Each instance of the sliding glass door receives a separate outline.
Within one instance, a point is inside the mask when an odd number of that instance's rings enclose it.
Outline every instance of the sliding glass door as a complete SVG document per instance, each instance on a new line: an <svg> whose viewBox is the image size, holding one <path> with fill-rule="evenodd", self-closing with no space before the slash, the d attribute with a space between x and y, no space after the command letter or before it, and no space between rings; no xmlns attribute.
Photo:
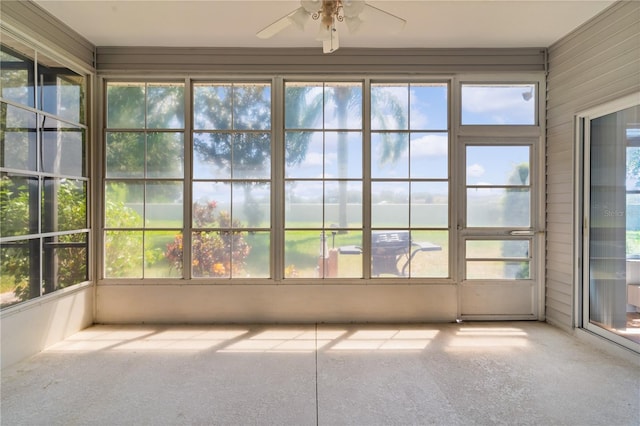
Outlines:
<svg viewBox="0 0 640 426"><path fill-rule="evenodd" d="M583 270L583 326L627 346L633 347L640 344L640 105L620 105L614 111L585 116L581 121L584 142L584 221L583 240L585 264Z"/></svg>

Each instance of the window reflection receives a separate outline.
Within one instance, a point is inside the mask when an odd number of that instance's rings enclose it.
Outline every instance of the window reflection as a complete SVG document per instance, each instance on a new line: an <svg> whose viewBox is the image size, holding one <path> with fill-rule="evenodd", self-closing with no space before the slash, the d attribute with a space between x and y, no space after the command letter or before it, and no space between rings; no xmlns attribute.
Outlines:
<svg viewBox="0 0 640 426"><path fill-rule="evenodd" d="M32 59L34 52L12 39L3 35L2 44L0 48L0 96L5 99L30 107L34 107L35 103L34 63Z"/></svg>
<svg viewBox="0 0 640 426"><path fill-rule="evenodd" d="M0 167L30 171L36 171L37 146L36 119L36 114L14 106L0 103Z"/></svg>

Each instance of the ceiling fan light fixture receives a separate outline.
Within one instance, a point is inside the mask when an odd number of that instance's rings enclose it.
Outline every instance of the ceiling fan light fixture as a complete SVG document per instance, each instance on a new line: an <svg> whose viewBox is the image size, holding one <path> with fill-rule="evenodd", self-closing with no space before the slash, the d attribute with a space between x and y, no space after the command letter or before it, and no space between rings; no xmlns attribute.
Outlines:
<svg viewBox="0 0 640 426"><path fill-rule="evenodd" d="M357 32L363 22L362 18L361 20L358 16L352 17L345 16L345 21L346 25L349 30L349 32L353 34Z"/></svg>

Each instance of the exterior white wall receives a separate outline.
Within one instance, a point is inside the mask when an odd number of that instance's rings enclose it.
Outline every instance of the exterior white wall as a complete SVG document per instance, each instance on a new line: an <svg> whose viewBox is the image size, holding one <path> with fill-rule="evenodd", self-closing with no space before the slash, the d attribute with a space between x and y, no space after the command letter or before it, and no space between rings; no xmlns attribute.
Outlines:
<svg viewBox="0 0 640 426"><path fill-rule="evenodd" d="M454 321L457 316L457 293L455 285L436 285L426 286L402 284L384 285L270 285L167 285L150 283L139 285L101 285L97 287L96 323L105 323L303 323L326 322L332 323L365 322L403 322Z"/></svg>
<svg viewBox="0 0 640 426"><path fill-rule="evenodd" d="M546 245L546 318L548 322L569 330L575 326L576 306L576 290L574 273L575 227L576 223L574 199L575 181L574 170L575 148L575 115L579 112L640 90L640 2L622 0L550 47L547 86L547 121L546 172L547 176Z"/></svg>
<svg viewBox="0 0 640 426"><path fill-rule="evenodd" d="M5 310L0 316L1 369L6 367L35 354L63 339L93 324L94 286L87 284L61 291Z"/></svg>

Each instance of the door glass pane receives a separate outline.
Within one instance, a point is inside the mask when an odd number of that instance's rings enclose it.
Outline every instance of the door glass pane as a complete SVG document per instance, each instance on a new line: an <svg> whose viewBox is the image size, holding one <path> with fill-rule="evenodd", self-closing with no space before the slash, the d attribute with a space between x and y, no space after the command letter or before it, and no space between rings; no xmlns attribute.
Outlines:
<svg viewBox="0 0 640 426"><path fill-rule="evenodd" d="M466 279L506 279L510 280L527 279L531 279L530 264L530 246L531 242L528 240L467 240L465 245L466 247Z"/></svg>
<svg viewBox="0 0 640 426"><path fill-rule="evenodd" d="M590 121L590 173L589 272L589 321L593 324L640 343L640 336L637 332L637 325L640 320L640 183L640 105L611 114Z"/></svg>
<svg viewBox="0 0 640 426"><path fill-rule="evenodd" d="M466 213L468 227L531 227L531 212L530 146L483 146L466 146L466 167L467 199Z"/></svg>

